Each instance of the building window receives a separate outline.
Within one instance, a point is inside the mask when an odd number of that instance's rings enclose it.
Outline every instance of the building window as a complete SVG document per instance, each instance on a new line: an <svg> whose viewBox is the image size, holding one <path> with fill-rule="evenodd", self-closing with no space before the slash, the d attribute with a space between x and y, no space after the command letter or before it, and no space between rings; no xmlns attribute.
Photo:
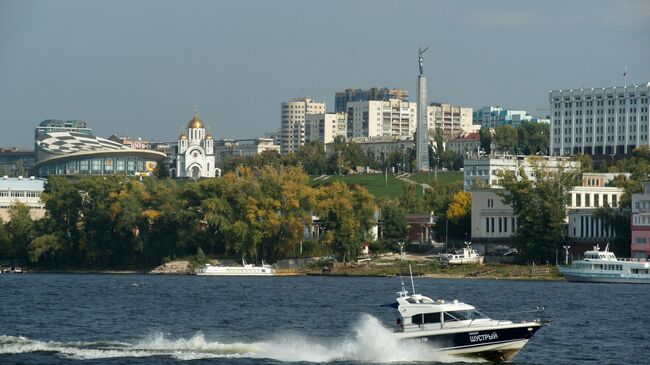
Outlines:
<svg viewBox="0 0 650 365"><path fill-rule="evenodd" d="M581 207L581 200L582 194L576 194L576 207Z"/></svg>
<svg viewBox="0 0 650 365"><path fill-rule="evenodd" d="M585 194L585 207L590 207L590 194Z"/></svg>

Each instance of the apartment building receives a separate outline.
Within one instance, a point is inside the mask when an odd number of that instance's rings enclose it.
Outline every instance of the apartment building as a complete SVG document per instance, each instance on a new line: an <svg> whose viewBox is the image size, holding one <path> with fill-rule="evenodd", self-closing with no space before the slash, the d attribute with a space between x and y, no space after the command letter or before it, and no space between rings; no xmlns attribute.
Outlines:
<svg viewBox="0 0 650 365"><path fill-rule="evenodd" d="M397 99L391 99L386 101L382 100L375 100L351 102L347 102L347 138L358 137L402 136L412 136L416 129L417 117L417 103L410 102Z"/></svg>
<svg viewBox="0 0 650 365"><path fill-rule="evenodd" d="M283 102L281 106L281 154L285 154L297 151L305 142L305 126L306 116L310 114L322 114L326 112L326 108L325 103L320 103L308 98L296 98L288 102Z"/></svg>
<svg viewBox="0 0 650 365"><path fill-rule="evenodd" d="M426 107L430 134L437 128L441 129L445 139L455 138L467 133L477 132L480 126L473 126L472 108L457 106L445 103L432 103Z"/></svg>
<svg viewBox="0 0 650 365"><path fill-rule="evenodd" d="M306 115L305 124L305 143L312 141L318 141L324 145L333 141L335 137L340 136L347 137L347 128L346 113L322 113L320 114L312 114Z"/></svg>
<svg viewBox="0 0 650 365"><path fill-rule="evenodd" d="M634 258L639 258L650 259L650 180L643 183L643 192L632 194L631 201L631 256Z"/></svg>

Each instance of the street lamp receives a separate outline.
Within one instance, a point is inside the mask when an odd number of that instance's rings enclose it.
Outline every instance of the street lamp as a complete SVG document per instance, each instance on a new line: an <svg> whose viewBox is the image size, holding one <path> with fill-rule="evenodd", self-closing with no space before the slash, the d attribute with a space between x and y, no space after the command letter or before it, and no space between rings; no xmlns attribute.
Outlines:
<svg viewBox="0 0 650 365"><path fill-rule="evenodd" d="M568 266L569 249L572 246L568 245L564 245L563 247L565 250L565 265Z"/></svg>
<svg viewBox="0 0 650 365"><path fill-rule="evenodd" d="M400 261L403 261L403 247L405 243L405 242L401 241L403 242L398 242L398 244L400 248Z"/></svg>

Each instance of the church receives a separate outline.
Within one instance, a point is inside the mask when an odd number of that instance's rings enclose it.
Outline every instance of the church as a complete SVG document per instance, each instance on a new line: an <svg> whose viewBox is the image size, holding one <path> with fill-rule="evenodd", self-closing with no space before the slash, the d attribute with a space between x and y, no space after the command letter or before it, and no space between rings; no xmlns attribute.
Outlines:
<svg viewBox="0 0 650 365"><path fill-rule="evenodd" d="M220 169L216 168L213 138L210 133L206 133L203 123L199 117L196 111L194 117L188 122L186 131L179 135L176 151L176 162L171 170L173 176L180 178L191 178L195 179L202 178L210 178L220 176Z"/></svg>

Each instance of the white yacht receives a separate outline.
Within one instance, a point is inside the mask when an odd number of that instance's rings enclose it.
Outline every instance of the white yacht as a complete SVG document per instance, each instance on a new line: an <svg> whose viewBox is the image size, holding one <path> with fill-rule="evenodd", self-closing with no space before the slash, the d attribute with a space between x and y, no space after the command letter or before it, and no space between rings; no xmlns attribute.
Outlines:
<svg viewBox="0 0 650 365"><path fill-rule="evenodd" d="M444 265L471 264L483 264L483 256L479 255L478 252L471 248L471 242L465 242L465 247L461 249L456 250L454 254L444 254L440 256L441 263Z"/></svg>
<svg viewBox="0 0 650 365"><path fill-rule="evenodd" d="M559 268L560 273L564 276L566 280L574 282L592 282L615 283L646 283L650 284L650 263L645 259L633 259L629 258L621 259L617 259L613 252L608 251L608 245L604 250L600 251L599 246L595 246L593 250L586 251L582 260L575 260L570 267L566 266Z"/></svg>
<svg viewBox="0 0 650 365"><path fill-rule="evenodd" d="M492 361L508 361L514 357L539 329L547 321L539 319L516 322L509 320L500 320L492 319L478 312L474 306L455 300L449 302L442 300L435 301L428 297L418 294L409 295L403 287L398 296L395 303L386 305L397 309L399 314L398 325L395 335L402 340L431 344L442 351L449 354L478 357ZM535 312L541 314L544 308L538 308Z"/></svg>
<svg viewBox="0 0 650 365"><path fill-rule="evenodd" d="M229 276L271 276L275 275L275 270L272 266L262 263L262 266L255 266L251 264L247 264L242 258L242 266L218 266L207 264L203 267L197 270L196 275Z"/></svg>

